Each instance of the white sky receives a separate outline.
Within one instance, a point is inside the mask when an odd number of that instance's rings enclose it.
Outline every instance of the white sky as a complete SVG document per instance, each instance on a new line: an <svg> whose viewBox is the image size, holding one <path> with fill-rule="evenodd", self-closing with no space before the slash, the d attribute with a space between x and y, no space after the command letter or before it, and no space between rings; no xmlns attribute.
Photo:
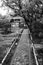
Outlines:
<svg viewBox="0 0 43 65"><path fill-rule="evenodd" d="M12 11L9 7L5 6L5 5L2 0L0 0L0 15L5 16L11 13L13 13L13 9ZM3 6L2 7L2 5L3 5Z"/></svg>

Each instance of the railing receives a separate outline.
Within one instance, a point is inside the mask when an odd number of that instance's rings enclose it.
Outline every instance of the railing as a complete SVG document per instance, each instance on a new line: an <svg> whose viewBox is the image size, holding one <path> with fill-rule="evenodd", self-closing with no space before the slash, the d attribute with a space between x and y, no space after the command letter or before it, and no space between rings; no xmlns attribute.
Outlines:
<svg viewBox="0 0 43 65"><path fill-rule="evenodd" d="M36 65L39 65L37 58L37 56L35 52L35 48L33 42L32 45L34 56L36 63Z"/></svg>
<svg viewBox="0 0 43 65"><path fill-rule="evenodd" d="M6 54L3 59L2 62L0 63L0 65L3 65L4 62L9 54L12 48L15 44L17 40L17 38L16 39L13 39L11 47L9 48L8 52ZM21 36L23 31L22 29L21 34L19 34L21 38ZM19 36L18 36L19 37ZM20 39L20 38L19 39Z"/></svg>
<svg viewBox="0 0 43 65"><path fill-rule="evenodd" d="M36 51L35 53L35 48L33 42L32 42L32 46L31 44L33 51L34 56L36 64L37 65L39 65L37 58ZM32 37L30 33L30 37L31 41L32 41Z"/></svg>
<svg viewBox="0 0 43 65"><path fill-rule="evenodd" d="M16 40L15 40L13 44L11 46L9 50L3 59L1 64L3 64L5 60L10 52Z"/></svg>

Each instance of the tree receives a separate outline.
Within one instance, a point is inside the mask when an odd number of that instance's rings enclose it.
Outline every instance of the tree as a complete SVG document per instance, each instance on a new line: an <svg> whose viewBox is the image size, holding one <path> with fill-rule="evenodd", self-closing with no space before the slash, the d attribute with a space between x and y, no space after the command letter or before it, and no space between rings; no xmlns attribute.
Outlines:
<svg viewBox="0 0 43 65"><path fill-rule="evenodd" d="M31 6L29 8L29 22L26 23L30 23L30 30L32 34L33 39L37 41L38 38L41 42L41 40L43 37L43 29L42 31L43 27L43 3L39 0L40 1L35 1L33 6L31 3Z"/></svg>

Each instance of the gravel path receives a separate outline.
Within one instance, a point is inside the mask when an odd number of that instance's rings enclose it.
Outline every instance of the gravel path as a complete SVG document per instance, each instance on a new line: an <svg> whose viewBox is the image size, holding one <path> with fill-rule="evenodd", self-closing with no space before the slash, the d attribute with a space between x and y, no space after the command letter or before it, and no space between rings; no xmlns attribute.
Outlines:
<svg viewBox="0 0 43 65"><path fill-rule="evenodd" d="M18 45L15 53L11 61L11 64L9 65L29 65L29 49L30 51L29 47L30 49L29 45L30 47L30 42L28 38L29 38L29 37L28 33L29 35L29 30L27 29L25 29L23 33L19 42L19 45Z"/></svg>

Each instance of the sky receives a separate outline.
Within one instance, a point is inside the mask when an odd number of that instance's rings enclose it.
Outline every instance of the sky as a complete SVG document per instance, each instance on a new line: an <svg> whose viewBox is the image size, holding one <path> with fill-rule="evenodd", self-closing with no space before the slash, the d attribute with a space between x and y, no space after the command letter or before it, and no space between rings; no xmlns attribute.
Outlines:
<svg viewBox="0 0 43 65"><path fill-rule="evenodd" d="M6 7L2 0L0 0L0 15L5 16L11 14L9 13L13 13L13 10L7 6Z"/></svg>

